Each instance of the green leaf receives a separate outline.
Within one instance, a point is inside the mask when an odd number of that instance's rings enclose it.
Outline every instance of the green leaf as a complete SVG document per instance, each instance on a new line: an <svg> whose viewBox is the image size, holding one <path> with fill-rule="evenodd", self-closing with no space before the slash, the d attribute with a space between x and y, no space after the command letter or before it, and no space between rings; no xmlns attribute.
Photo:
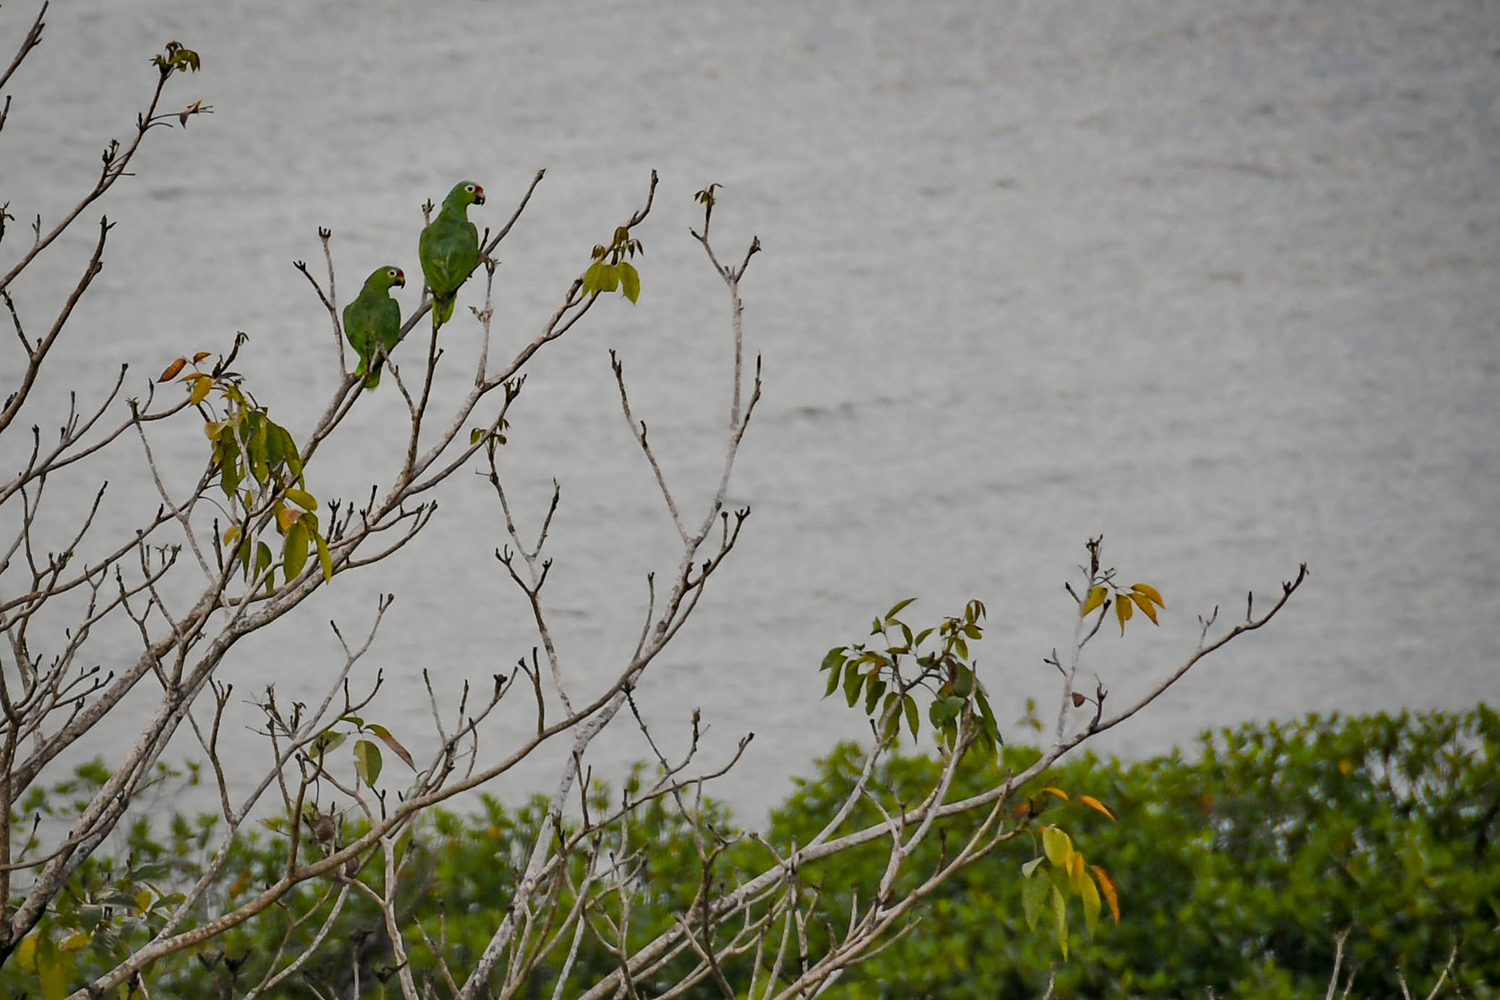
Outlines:
<svg viewBox="0 0 1500 1000"><path fill-rule="evenodd" d="M234 497L242 476L237 452L231 452L226 449L222 454L218 463L220 471L220 485L226 497Z"/></svg>
<svg viewBox="0 0 1500 1000"><path fill-rule="evenodd" d="M966 699L972 693L974 684L973 672L963 665L958 665L954 672L953 683L953 689L955 694Z"/></svg>
<svg viewBox="0 0 1500 1000"><path fill-rule="evenodd" d="M865 686L865 710L867 715L872 715L881 696L886 692L887 682L876 673L872 673Z"/></svg>
<svg viewBox="0 0 1500 1000"><path fill-rule="evenodd" d="M992 736L996 742L1000 742L1000 735L998 729L998 724L987 698L983 686L976 684L974 695L976 703L980 713L983 726Z"/></svg>
<svg viewBox="0 0 1500 1000"><path fill-rule="evenodd" d="M861 686L866 675L861 674L859 669L846 669L843 685L848 705L851 709L857 702Z"/></svg>
<svg viewBox="0 0 1500 1000"><path fill-rule="evenodd" d="M335 749L347 739L347 734L336 731L328 728L318 735L309 745L309 751L312 755L325 754Z"/></svg>
<svg viewBox="0 0 1500 1000"><path fill-rule="evenodd" d="M273 561L273 554L268 544L263 541L257 543L256 554L255 575L259 576L269 569ZM274 593L274 578L267 573L265 580L268 593Z"/></svg>
<svg viewBox="0 0 1500 1000"><path fill-rule="evenodd" d="M1092 878L1083 877L1080 893L1082 900L1087 931L1091 936L1095 933L1101 908L1101 899L1099 891Z"/></svg>
<svg viewBox="0 0 1500 1000"><path fill-rule="evenodd" d="M313 537L317 547L320 562L325 582L330 581L333 574L333 566L331 554L326 541L322 534L314 530Z"/></svg>
<svg viewBox="0 0 1500 1000"><path fill-rule="evenodd" d="M614 292L619 286L620 280L619 269L616 265L599 263L595 265L598 269L597 284L600 292Z"/></svg>
<svg viewBox="0 0 1500 1000"><path fill-rule="evenodd" d="M471 430L469 440L471 446L479 444L483 439L485 433L485 429L476 427Z"/></svg>
<svg viewBox="0 0 1500 1000"><path fill-rule="evenodd" d="M637 269L631 263L624 262L619 265L621 274L621 292L632 304L637 303L640 292L640 281Z"/></svg>
<svg viewBox="0 0 1500 1000"><path fill-rule="evenodd" d="M841 667L845 660L848 647L842 646L831 649L825 654L820 667L820 671L827 670L833 670L836 672Z"/></svg>
<svg viewBox="0 0 1500 1000"><path fill-rule="evenodd" d="M373 787L380 774L382 767L382 758L378 746L370 740L362 739L356 742L354 749L354 759L356 772L360 779L367 785Z"/></svg>
<svg viewBox="0 0 1500 1000"><path fill-rule="evenodd" d="M297 447L289 432L278 425L272 424L273 431L280 440L282 460L287 469L296 480L300 482L303 477L303 467ZM306 509L316 509L310 507Z"/></svg>
<svg viewBox="0 0 1500 1000"><path fill-rule="evenodd" d="M830 673L824 697L830 697L839 686L842 667L842 658Z"/></svg>
<svg viewBox="0 0 1500 1000"><path fill-rule="evenodd" d="M301 489L295 488L289 488L286 492L286 498L290 500L306 511L315 511L318 505L317 501L312 495Z"/></svg>
<svg viewBox="0 0 1500 1000"><path fill-rule="evenodd" d="M1031 878L1035 873L1037 869L1046 858L1042 856L1039 856L1023 864L1021 869L1023 878Z"/></svg>
<svg viewBox="0 0 1500 1000"><path fill-rule="evenodd" d="M889 624L899 612L914 602L917 598L908 598L898 602L885 614L884 618Z"/></svg>
<svg viewBox="0 0 1500 1000"><path fill-rule="evenodd" d="M1034 932L1039 922L1049 892L1054 891L1049 881L1044 877L1027 877L1022 886L1023 911L1029 929Z"/></svg>
<svg viewBox="0 0 1500 1000"><path fill-rule="evenodd" d="M919 715L916 701L910 694L903 696L903 707L908 727L914 739L918 736L919 725Z"/></svg>
<svg viewBox="0 0 1500 1000"><path fill-rule="evenodd" d="M291 525L285 538L283 548L283 565L286 583L290 584L301 572L306 563L311 542L308 536L308 528L300 518Z"/></svg>
<svg viewBox="0 0 1500 1000"><path fill-rule="evenodd" d="M900 696L898 691L891 691L885 698L880 710L880 718L884 720L881 734L883 739L890 740L899 735L901 719L901 712L898 703Z"/></svg>
<svg viewBox="0 0 1500 1000"><path fill-rule="evenodd" d="M1066 920L1066 900L1062 894L1055 885L1051 887L1050 897L1053 920L1053 926L1063 957L1067 959L1069 941Z"/></svg>
<svg viewBox="0 0 1500 1000"><path fill-rule="evenodd" d="M954 722L958 717L966 704L965 699L951 695L945 695L935 698L929 710L929 717L934 726L942 727Z"/></svg>

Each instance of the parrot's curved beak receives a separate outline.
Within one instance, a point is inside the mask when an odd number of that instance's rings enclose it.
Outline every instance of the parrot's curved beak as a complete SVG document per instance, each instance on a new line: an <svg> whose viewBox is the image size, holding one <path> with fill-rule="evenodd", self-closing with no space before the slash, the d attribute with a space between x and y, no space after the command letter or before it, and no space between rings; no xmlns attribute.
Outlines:
<svg viewBox="0 0 1500 1000"><path fill-rule="evenodd" d="M475 185L474 200L475 204L482 205L485 203L485 194L482 186Z"/></svg>
<svg viewBox="0 0 1500 1000"><path fill-rule="evenodd" d="M398 269L394 282L395 286L404 287L405 285L405 279L403 270Z"/></svg>

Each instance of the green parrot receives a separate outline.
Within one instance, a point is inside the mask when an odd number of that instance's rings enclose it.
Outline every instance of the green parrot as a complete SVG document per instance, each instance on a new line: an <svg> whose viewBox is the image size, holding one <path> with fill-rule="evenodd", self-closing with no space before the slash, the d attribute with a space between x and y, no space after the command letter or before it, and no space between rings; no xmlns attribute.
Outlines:
<svg viewBox="0 0 1500 1000"><path fill-rule="evenodd" d="M377 269L367 278L359 295L345 307L342 314L345 336L361 359L353 374L365 377L365 387L372 390L378 386L383 364L400 339L401 318L399 304L390 297L390 288L405 285L404 272L394 265L386 265Z"/></svg>
<svg viewBox="0 0 1500 1000"><path fill-rule="evenodd" d="M439 213L422 232L419 241L419 255L423 272L434 299L432 311L434 331L452 317L457 292L478 264L480 251L478 229L466 216L468 205L485 203L483 187L471 181L461 181L453 187L443 202Z"/></svg>

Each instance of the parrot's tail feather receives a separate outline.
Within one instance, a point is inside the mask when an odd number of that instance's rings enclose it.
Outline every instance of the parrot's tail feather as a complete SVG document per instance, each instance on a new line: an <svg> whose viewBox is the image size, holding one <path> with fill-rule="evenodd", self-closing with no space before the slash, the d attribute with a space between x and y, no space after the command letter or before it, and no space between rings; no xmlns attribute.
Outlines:
<svg viewBox="0 0 1500 1000"><path fill-rule="evenodd" d="M380 384L381 374L381 369L377 368L368 374L365 380L364 385L367 390L374 390Z"/></svg>

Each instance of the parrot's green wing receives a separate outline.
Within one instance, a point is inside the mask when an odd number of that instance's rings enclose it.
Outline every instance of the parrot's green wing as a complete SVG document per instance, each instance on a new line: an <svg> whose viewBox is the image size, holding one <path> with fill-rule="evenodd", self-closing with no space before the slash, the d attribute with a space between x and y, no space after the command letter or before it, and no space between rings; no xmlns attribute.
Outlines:
<svg viewBox="0 0 1500 1000"><path fill-rule="evenodd" d="M367 279L359 295L343 311L343 324L346 337L360 359L354 375L365 377L365 388L372 389L378 386L384 361L400 340L400 307L390 296L390 288L405 285L403 270L393 265L386 265L373 272Z"/></svg>
<svg viewBox="0 0 1500 1000"><path fill-rule="evenodd" d="M454 186L445 199L438 214L422 232L419 241L419 256L425 279L433 295L433 318L434 330L451 318L458 291L478 265L480 247L477 227L466 218L468 205L484 203L484 189L474 182L464 181Z"/></svg>

